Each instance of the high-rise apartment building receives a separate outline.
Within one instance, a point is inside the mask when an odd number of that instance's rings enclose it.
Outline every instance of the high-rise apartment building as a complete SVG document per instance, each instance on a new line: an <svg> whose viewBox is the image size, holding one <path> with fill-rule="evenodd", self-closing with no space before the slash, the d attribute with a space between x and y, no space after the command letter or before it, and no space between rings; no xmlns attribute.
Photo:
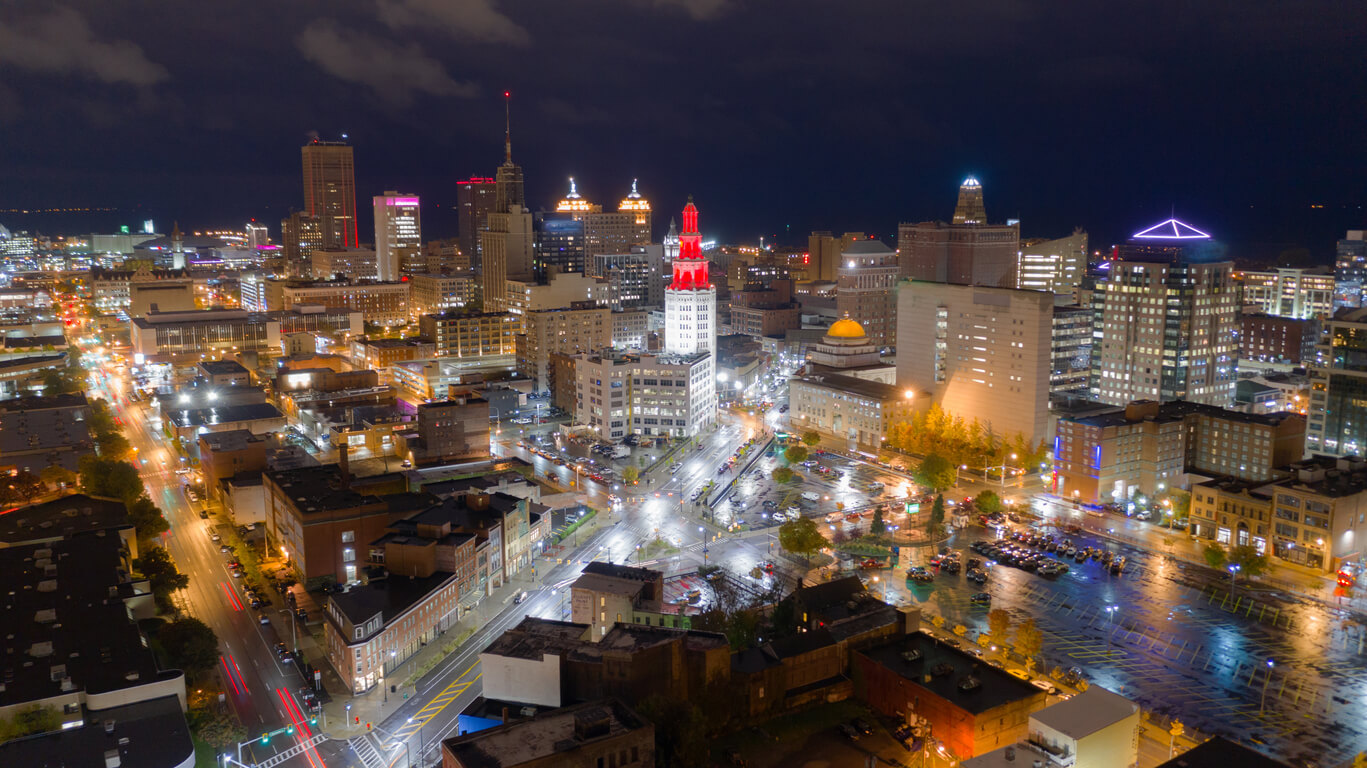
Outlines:
<svg viewBox="0 0 1367 768"><path fill-rule="evenodd" d="M956 210L953 224L940 221L899 224L898 250L902 277L924 281L1009 288L1017 287L1016 267L1019 254L1019 226L1014 224L992 225L986 224L982 200L982 188L975 179L969 178L960 189L960 203Z"/></svg>
<svg viewBox="0 0 1367 768"><path fill-rule="evenodd" d="M309 277L313 276L312 257L313 252L323 247L323 233L321 219L296 210L281 222L284 267L287 275L291 277Z"/></svg>
<svg viewBox="0 0 1367 768"><path fill-rule="evenodd" d="M644 307L662 307L665 284L662 274L663 260L662 256L663 246L656 244L630 246L629 252L598 254L589 257L587 264L592 264L591 270L586 266L586 272L608 280L610 301L614 310Z"/></svg>
<svg viewBox="0 0 1367 768"><path fill-rule="evenodd" d="M426 271L425 257L423 253L421 235L420 200L416 195L402 195L395 191L386 191L384 195L373 198L377 271L380 280L395 281L400 277Z"/></svg>
<svg viewBox="0 0 1367 768"><path fill-rule="evenodd" d="M1354 455L1362 456L1367 446L1367 308L1341 308L1325 323L1316 363L1310 367L1311 389L1306 444L1306 452L1341 456Z"/></svg>
<svg viewBox="0 0 1367 768"><path fill-rule="evenodd" d="M301 148L305 213L320 220L323 246L328 248L355 247L359 245L357 222L353 148L345 142L323 141L316 138Z"/></svg>
<svg viewBox="0 0 1367 768"><path fill-rule="evenodd" d="M1344 239L1338 240L1336 248L1335 277L1338 284L1336 295L1336 306L1362 307L1363 289L1367 284L1367 230L1348 230Z"/></svg>
<svg viewBox="0 0 1367 768"><path fill-rule="evenodd" d="M488 227L488 213L494 209L497 195L495 179L486 177L474 177L457 183L459 249L465 254L478 266L480 253L480 233Z"/></svg>
<svg viewBox="0 0 1367 768"><path fill-rule="evenodd" d="M881 347L891 347L897 344L897 308L896 287L899 271L897 254L879 240L873 239L854 240L842 253L840 266L837 270L837 287L836 306L837 314L848 317L861 325L873 343Z"/></svg>
<svg viewBox="0 0 1367 768"><path fill-rule="evenodd" d="M1028 240L1021 243L1017 261L1017 289L1049 291L1058 295L1073 295L1085 274L1087 266L1088 237L1086 232L1078 229L1068 237L1050 240Z"/></svg>
<svg viewBox="0 0 1367 768"><path fill-rule="evenodd" d="M910 281L899 285L897 315L900 342L897 346L897 383L969 422L974 419L1000 436L1020 434L1033 443L1046 437L1052 354L1053 295L1043 292Z"/></svg>
<svg viewBox="0 0 1367 768"><path fill-rule="evenodd" d="M1118 246L1108 280L1097 288L1105 290L1101 300L1101 336L1093 353L1094 378L1097 382L1096 400L1113 405L1124 405L1136 400L1182 400L1224 407L1232 405L1238 357L1239 299L1231 262L1220 260L1221 252L1208 235L1172 218L1135 235L1127 244Z"/></svg>
<svg viewBox="0 0 1367 768"><path fill-rule="evenodd" d="M1243 289L1243 305L1255 305L1257 312L1269 315L1303 319L1332 314L1336 284L1335 275L1326 267L1313 269L1295 268L1281 268L1263 271L1247 271L1240 273Z"/></svg>

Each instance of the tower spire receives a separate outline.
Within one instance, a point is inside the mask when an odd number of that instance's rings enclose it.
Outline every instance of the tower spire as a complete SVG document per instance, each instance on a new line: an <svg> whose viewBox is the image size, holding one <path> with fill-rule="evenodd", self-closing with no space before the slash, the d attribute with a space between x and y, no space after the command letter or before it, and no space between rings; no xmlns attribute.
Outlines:
<svg viewBox="0 0 1367 768"><path fill-rule="evenodd" d="M505 164L512 165L511 148L510 113L510 91L505 91Z"/></svg>

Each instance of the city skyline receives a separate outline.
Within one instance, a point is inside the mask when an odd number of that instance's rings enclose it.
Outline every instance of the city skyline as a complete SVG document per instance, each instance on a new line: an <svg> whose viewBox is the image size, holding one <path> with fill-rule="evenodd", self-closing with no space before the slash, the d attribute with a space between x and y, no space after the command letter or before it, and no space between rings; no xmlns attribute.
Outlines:
<svg viewBox="0 0 1367 768"><path fill-rule="evenodd" d="M982 181L991 223L1021 217L1023 237L1060 237L1082 225L1102 248L1173 211L1233 244L1300 243L1323 262L1341 230L1362 226L1360 180L1367 156L1351 135L1364 103L1350 40L1363 19L1331 4L1229 18L1213 10L952 8L918 19L878 7L846 12L837 18L777 18L766 9L723 2L604 5L574 20L600 22L605 43L564 33L564 10L475 4L477 12L441 11L411 0L379 6L345 5L323 20L290 9L233 14L208 31L165 32L156 20L88 4L41 10L11 10L0 16L0 37L14 54L0 56L2 118L12 157L0 182L0 220L13 229L77 232L156 218L216 229L252 218L273 224L298 205L297 152L313 130L327 140L347 135L355 148L358 195L402 187L424 198L424 225L437 238L456 235L456 182L493 173L499 161L504 89L512 92L512 131L532 210L552 207L573 175L588 199L617 201L634 177L661 208L675 208L691 193L706 204L721 241L801 243L810 230L865 231L891 242L898 223L951 218L955 187L970 174ZM106 223L56 215L14 214L9 209L119 207ZM720 58L755 28L765 29L786 45ZM214 49L217 36L268 56L193 56L191 49ZM962 77L982 88L946 87Z"/></svg>

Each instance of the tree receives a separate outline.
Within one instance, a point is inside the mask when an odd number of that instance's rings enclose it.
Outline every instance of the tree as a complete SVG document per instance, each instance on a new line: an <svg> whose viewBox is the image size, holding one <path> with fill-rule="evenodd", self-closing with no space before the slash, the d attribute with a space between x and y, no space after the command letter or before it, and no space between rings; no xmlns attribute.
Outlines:
<svg viewBox="0 0 1367 768"><path fill-rule="evenodd" d="M134 525L138 538L143 541L150 540L169 530L169 525L160 509L156 507L148 497L143 496L127 504L130 522Z"/></svg>
<svg viewBox="0 0 1367 768"><path fill-rule="evenodd" d="M77 478L76 473L59 464L51 464L42 469L39 475L41 479L49 484L54 484L59 486L72 485L76 484Z"/></svg>
<svg viewBox="0 0 1367 768"><path fill-rule="evenodd" d="M93 496L100 496L120 499L129 503L145 494L145 487L136 468L131 464L110 458L88 455L81 458L79 462L80 484L83 492Z"/></svg>
<svg viewBox="0 0 1367 768"><path fill-rule="evenodd" d="M828 544L817 524L809 518L802 517L794 521L787 522L780 526L779 533L779 543L785 550L803 557L808 560Z"/></svg>
<svg viewBox="0 0 1367 768"><path fill-rule="evenodd" d="M11 720L0 720L0 741L36 734L53 732L59 730L62 724L61 716L55 708L38 704L32 704L17 710Z"/></svg>
<svg viewBox="0 0 1367 768"><path fill-rule="evenodd" d="M215 669L219 655L218 639L212 629L198 618L184 617L162 626L158 634L158 638L168 657L168 661L176 668L183 670L193 677Z"/></svg>
<svg viewBox="0 0 1367 768"><path fill-rule="evenodd" d="M933 539L940 531L943 527L945 515L945 507L942 493L936 496L929 516L927 520L927 532L929 537Z"/></svg>
<svg viewBox="0 0 1367 768"><path fill-rule="evenodd" d="M817 431L813 430L808 430L801 435L802 442L809 446L815 446L820 443L821 437Z"/></svg>
<svg viewBox="0 0 1367 768"><path fill-rule="evenodd" d="M142 557L134 561L132 565L146 577L153 592L161 596L166 596L174 591L187 588L189 579L188 575L180 573L165 548L158 546L149 546L144 552Z"/></svg>
<svg viewBox="0 0 1367 768"><path fill-rule="evenodd" d="M1211 568L1219 569L1223 567L1227 558L1224 549L1218 545L1213 543L1209 543L1203 549L1203 555L1206 562Z"/></svg>
<svg viewBox="0 0 1367 768"><path fill-rule="evenodd" d="M806 460L809 454L808 449L799 445L797 446L791 446L785 449L784 454L784 458L790 463L799 463Z"/></svg>
<svg viewBox="0 0 1367 768"><path fill-rule="evenodd" d="M917 468L914 475L917 482L930 488L937 493L941 492L953 485L956 479L956 469L945 457L935 453L928 454Z"/></svg>
<svg viewBox="0 0 1367 768"><path fill-rule="evenodd" d="M80 383L69 368L50 368L43 371L41 377L44 393L48 395L73 393L80 390Z"/></svg>
<svg viewBox="0 0 1367 768"><path fill-rule="evenodd" d="M132 452L131 443L119 432L100 433L95 436L95 443L101 456L117 460L127 460Z"/></svg>
<svg viewBox="0 0 1367 768"><path fill-rule="evenodd" d="M89 402L89 415L87 421L88 430L97 435L111 433L118 431L115 422L107 401L97 398Z"/></svg>
<svg viewBox="0 0 1367 768"><path fill-rule="evenodd" d="M999 646L1004 646L1010 633L1011 619L1006 610L998 608L990 611L988 615L989 633L992 643Z"/></svg>
<svg viewBox="0 0 1367 768"><path fill-rule="evenodd" d="M38 476L26 471L21 471L7 478L0 478L0 499L9 504L28 504L38 495L46 491L46 487Z"/></svg>
<svg viewBox="0 0 1367 768"><path fill-rule="evenodd" d="M875 509L873 518L870 525L870 533L876 535L881 535L885 533L887 529L882 506Z"/></svg>
<svg viewBox="0 0 1367 768"><path fill-rule="evenodd" d="M622 473L622 478L625 483L633 485L639 481L640 475L640 470L634 466L626 466Z"/></svg>
<svg viewBox="0 0 1367 768"><path fill-rule="evenodd" d="M1228 562L1232 565L1237 565L1240 573L1250 577L1262 575L1269 570L1269 564L1266 556L1261 554L1252 545L1241 545L1233 548L1228 555Z"/></svg>
<svg viewBox="0 0 1367 768"><path fill-rule="evenodd" d="M773 480L777 483L783 484L792 481L795 476L794 472L788 467L777 467L771 474Z"/></svg>
<svg viewBox="0 0 1367 768"><path fill-rule="evenodd" d="M996 492L989 489L981 492L975 497L974 503L977 510L986 514L990 514L1000 512L1003 508L1003 503L1000 497Z"/></svg>
<svg viewBox="0 0 1367 768"><path fill-rule="evenodd" d="M1033 618L1027 618L1016 630L1015 650L1027 658L1027 665L1033 667L1036 657L1042 649L1043 637Z"/></svg>

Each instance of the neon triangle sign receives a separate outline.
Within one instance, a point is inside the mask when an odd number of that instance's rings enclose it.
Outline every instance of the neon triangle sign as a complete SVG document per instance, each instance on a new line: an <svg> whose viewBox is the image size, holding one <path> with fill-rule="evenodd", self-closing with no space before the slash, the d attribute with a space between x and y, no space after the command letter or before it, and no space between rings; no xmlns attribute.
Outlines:
<svg viewBox="0 0 1367 768"><path fill-rule="evenodd" d="M1202 239L1210 239L1210 235L1197 229L1174 218L1169 219L1133 235L1131 239L1150 239L1173 240Z"/></svg>

